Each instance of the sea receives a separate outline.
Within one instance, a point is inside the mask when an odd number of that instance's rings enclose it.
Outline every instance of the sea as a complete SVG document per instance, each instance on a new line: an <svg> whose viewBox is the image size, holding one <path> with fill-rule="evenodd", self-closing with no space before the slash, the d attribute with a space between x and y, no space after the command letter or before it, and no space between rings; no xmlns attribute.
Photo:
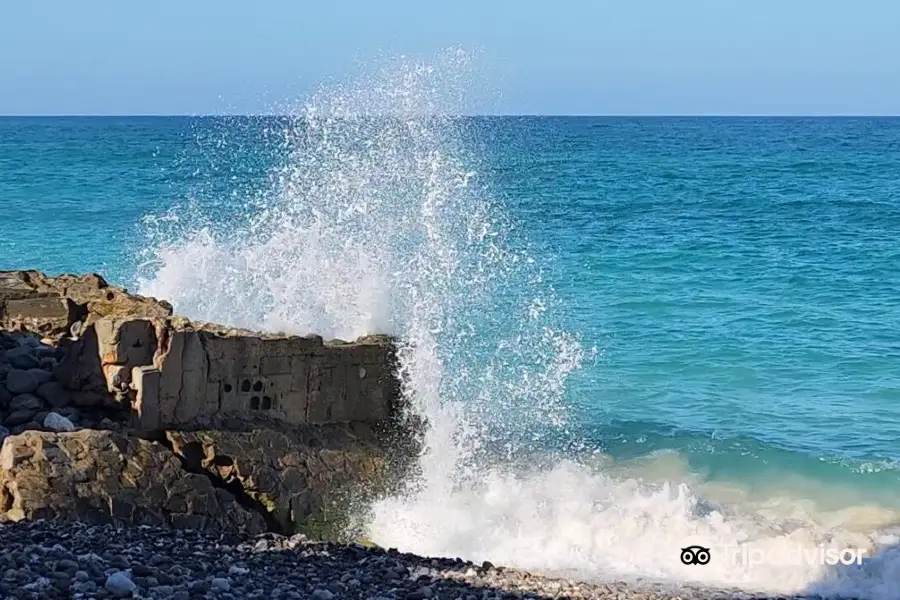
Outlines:
<svg viewBox="0 0 900 600"><path fill-rule="evenodd" d="M179 314L257 329L347 339L379 331L399 336L404 395L429 424L418 476L398 495L359 509L370 539L379 545L430 555L455 556L595 581L615 580L866 600L900 599L900 118L615 117L459 116L470 79L453 64L401 61L352 80L324 86L277 116L98 117L0 117L0 268L102 274L111 282L172 301ZM824 560L827 549L843 552L844 561ZM708 564L699 564L697 546L707 549Z"/></svg>

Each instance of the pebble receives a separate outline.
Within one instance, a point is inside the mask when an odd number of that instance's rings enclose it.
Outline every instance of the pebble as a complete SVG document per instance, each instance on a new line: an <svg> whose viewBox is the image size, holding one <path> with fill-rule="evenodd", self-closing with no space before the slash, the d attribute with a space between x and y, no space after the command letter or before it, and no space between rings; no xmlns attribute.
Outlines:
<svg viewBox="0 0 900 600"><path fill-rule="evenodd" d="M224 592L230 591L231 587L230 581L227 578L217 577L212 580L210 584L210 588L215 591Z"/></svg>
<svg viewBox="0 0 900 600"><path fill-rule="evenodd" d="M109 575L103 587L113 595L120 598L130 596L138 587L125 572L118 571Z"/></svg>
<svg viewBox="0 0 900 600"><path fill-rule="evenodd" d="M76 428L73 422L67 418L54 412L49 412L43 421L43 425L46 429L57 432L64 431L74 431Z"/></svg>

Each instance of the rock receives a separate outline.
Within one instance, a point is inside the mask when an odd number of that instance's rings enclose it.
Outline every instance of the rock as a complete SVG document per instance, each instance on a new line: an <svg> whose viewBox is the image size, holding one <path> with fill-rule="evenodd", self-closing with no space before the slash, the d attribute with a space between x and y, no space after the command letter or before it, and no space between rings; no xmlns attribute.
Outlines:
<svg viewBox="0 0 900 600"><path fill-rule="evenodd" d="M43 421L43 427L51 431L74 431L75 427L74 423L65 417L54 412L50 412Z"/></svg>
<svg viewBox="0 0 900 600"><path fill-rule="evenodd" d="M259 499L272 507L272 516L284 531L296 531L301 523L316 515L333 499L351 502L350 497L372 492L398 476L374 430L333 425L322 429L311 427L304 429L302 437L271 430L256 430L248 432L234 432L213 430L165 432L174 452L183 459L188 469L194 471L205 471L218 480L239 483L251 497Z"/></svg>
<svg viewBox="0 0 900 600"><path fill-rule="evenodd" d="M13 396L8 390L3 383L0 383L0 409L4 409L8 407L11 400Z"/></svg>
<svg viewBox="0 0 900 600"><path fill-rule="evenodd" d="M311 600L333 600L334 594L330 591L326 589L320 588L316 588L311 595Z"/></svg>
<svg viewBox="0 0 900 600"><path fill-rule="evenodd" d="M172 596L174 592L174 588L170 585L159 585L151 588L150 590L153 595L158 598L168 598Z"/></svg>
<svg viewBox="0 0 900 600"><path fill-rule="evenodd" d="M7 375L6 388L14 395L34 392L41 383L38 377L30 370L25 370L16 368L9 371Z"/></svg>
<svg viewBox="0 0 900 600"><path fill-rule="evenodd" d="M80 430L72 433L29 432L7 438L0 453L0 519L15 521L40 518L140 524L158 524L225 531L258 533L266 529L263 516L242 507L230 493L213 486L208 477L184 471L180 460L161 444L108 431Z"/></svg>
<svg viewBox="0 0 900 600"><path fill-rule="evenodd" d="M31 421L37 411L29 410L16 410L11 413L4 419L4 423L8 426L12 428L11 433L15 435L26 429L22 426Z"/></svg>
<svg viewBox="0 0 900 600"><path fill-rule="evenodd" d="M69 559L62 559L57 562L57 570L63 570L67 571L71 570L73 571L77 571L79 566L77 562Z"/></svg>
<svg viewBox="0 0 900 600"><path fill-rule="evenodd" d="M33 354L33 350L29 347L17 347L6 351L5 356L9 363L16 369L30 369L39 367L39 361Z"/></svg>
<svg viewBox="0 0 900 600"><path fill-rule="evenodd" d="M3 331L0 331L0 350L5 350L10 349L16 346L15 341L12 336Z"/></svg>
<svg viewBox="0 0 900 600"><path fill-rule="evenodd" d="M22 335L17 338L16 342L19 347L32 348L37 348L40 344L40 338L32 335ZM7 308L8 311L8 305Z"/></svg>
<svg viewBox="0 0 900 600"><path fill-rule="evenodd" d="M70 404L70 395L59 382L53 381L49 381L40 385L36 391L36 395L46 401L49 406L53 408L61 408Z"/></svg>
<svg viewBox="0 0 900 600"><path fill-rule="evenodd" d="M121 598L131 596L133 592L137 589L136 585L126 573L119 571L109 575L104 585L105 589L116 597Z"/></svg>
<svg viewBox="0 0 900 600"><path fill-rule="evenodd" d="M33 394L28 393L25 393L14 396L9 404L10 410L14 411L21 410L28 410L35 413L43 409L44 405L42 400Z"/></svg>
<svg viewBox="0 0 900 600"><path fill-rule="evenodd" d="M226 592L230 591L231 587L230 582L227 578L217 577L212 580L210 584L210 589L219 592Z"/></svg>
<svg viewBox="0 0 900 600"><path fill-rule="evenodd" d="M70 420L74 423L78 423L81 419L81 415L77 408L73 407L67 407L63 408L59 408L54 411Z"/></svg>
<svg viewBox="0 0 900 600"><path fill-rule="evenodd" d="M39 381L39 385L49 382L53 377L52 372L38 368L33 369L29 369L28 372Z"/></svg>
<svg viewBox="0 0 900 600"><path fill-rule="evenodd" d="M57 351L57 348L51 345L45 344L42 339L39 345L35 347L34 353L35 357L41 360L47 357L54 357Z"/></svg>

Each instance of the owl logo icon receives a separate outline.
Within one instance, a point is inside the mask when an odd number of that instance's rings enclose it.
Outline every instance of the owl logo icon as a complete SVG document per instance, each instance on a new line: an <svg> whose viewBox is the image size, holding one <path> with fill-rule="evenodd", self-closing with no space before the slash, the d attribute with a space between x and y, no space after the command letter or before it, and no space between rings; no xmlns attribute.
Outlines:
<svg viewBox="0 0 900 600"><path fill-rule="evenodd" d="M683 564L688 565L704 565L708 564L711 558L710 549L699 546L690 546L681 549L680 559Z"/></svg>

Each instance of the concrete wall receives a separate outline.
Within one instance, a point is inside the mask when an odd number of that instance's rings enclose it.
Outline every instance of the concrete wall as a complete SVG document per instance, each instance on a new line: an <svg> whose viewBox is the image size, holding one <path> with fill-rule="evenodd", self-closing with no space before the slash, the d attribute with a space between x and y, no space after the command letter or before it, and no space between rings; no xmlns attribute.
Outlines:
<svg viewBox="0 0 900 600"><path fill-rule="evenodd" d="M394 373L395 345L388 336L371 336L352 342L325 342L321 337L273 335L198 323L171 315L171 305L151 298L137 297L106 283L98 276L48 278L37 272L0 272L0 327L27 330L48 336L67 350L56 376L72 391L77 405L127 405L132 411L136 426L150 429L184 426L221 416L253 418L265 416L293 424L319 424L357 421L372 422L390 419L400 388ZM77 333L76 339L69 339L71 330Z"/></svg>
<svg viewBox="0 0 900 600"><path fill-rule="evenodd" d="M118 357L128 359L122 366L131 369L130 382L136 393L134 407L142 426L154 428L187 424L203 418L220 415L251 417L265 416L296 424L315 424L357 421L378 421L390 418L393 398L399 393L392 366L394 351L390 338L375 335L350 343L325 343L321 337L266 337L170 325L160 337L163 342L150 365L144 366L142 357L134 360L126 356L127 345L137 338L122 335L120 339L127 341L118 345ZM147 331L133 326L132 331Z"/></svg>

